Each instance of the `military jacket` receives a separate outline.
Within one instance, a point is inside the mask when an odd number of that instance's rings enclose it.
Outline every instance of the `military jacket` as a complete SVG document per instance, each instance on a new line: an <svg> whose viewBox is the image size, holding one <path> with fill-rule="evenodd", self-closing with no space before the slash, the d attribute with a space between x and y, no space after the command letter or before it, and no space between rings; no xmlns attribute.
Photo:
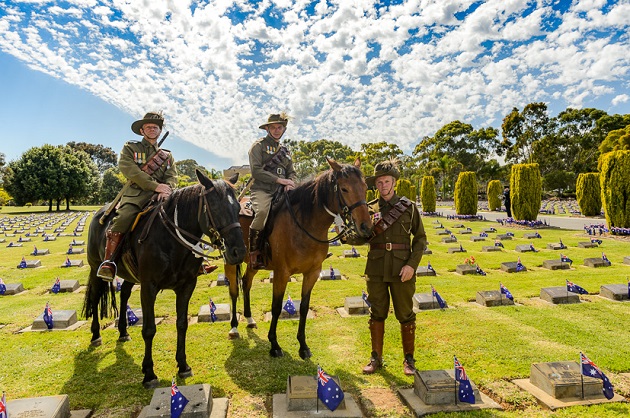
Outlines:
<svg viewBox="0 0 630 418"><path fill-rule="evenodd" d="M140 169L158 150L157 144L153 145L144 138L140 141L130 141L125 144L120 154L118 165L121 172L127 179L131 181L130 185L125 187L121 201L121 204L128 203L133 203L141 207L148 202L154 193L157 186L161 183L167 184L172 188L177 187L177 174L172 153L169 157L168 161L164 162L151 176Z"/></svg>
<svg viewBox="0 0 630 418"><path fill-rule="evenodd" d="M411 248L390 250L384 249L369 249L365 272L369 281L381 281L385 282L400 281L400 272L403 266L408 265L416 270L422 257L427 242L425 230L416 205L412 202L405 212L385 231L373 237L369 244L407 244ZM381 198L368 202L369 211L375 222L384 215L401 199L395 194L388 202ZM415 281L415 273L412 280Z"/></svg>
<svg viewBox="0 0 630 418"><path fill-rule="evenodd" d="M253 144L249 151L249 161L253 180L251 189L264 191L273 194L279 185L275 182L279 178L285 178L295 181L297 177L293 165L290 155L283 155L280 159L279 163L271 170L267 170L263 167L269 162L280 147L280 143L276 141L268 135L259 139Z"/></svg>

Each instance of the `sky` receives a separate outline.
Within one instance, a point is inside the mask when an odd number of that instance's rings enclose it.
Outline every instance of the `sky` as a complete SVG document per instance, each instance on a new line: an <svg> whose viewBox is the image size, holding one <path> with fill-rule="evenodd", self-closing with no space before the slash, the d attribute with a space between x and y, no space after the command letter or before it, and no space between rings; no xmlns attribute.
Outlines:
<svg viewBox="0 0 630 418"><path fill-rule="evenodd" d="M147 111L162 110L170 136L162 147L172 150L176 160L192 158L206 168L222 169L247 163L247 152L253 141L265 132L258 129L270 113L286 112L292 116L285 138L304 141L323 139L338 141L358 151L361 144L384 141L396 144L409 156L417 143L454 119L470 124L476 129L492 126L500 129L502 119L515 107L521 109L530 102L547 102L551 117L568 108L596 107L612 114L630 114L630 0L535 1L519 0L460 1L444 0L317 0L67 0L1 0L0 11L0 150L8 161L17 159L29 148L46 144L64 144L70 141L99 143L119 152L125 141L139 139L129 127Z"/></svg>

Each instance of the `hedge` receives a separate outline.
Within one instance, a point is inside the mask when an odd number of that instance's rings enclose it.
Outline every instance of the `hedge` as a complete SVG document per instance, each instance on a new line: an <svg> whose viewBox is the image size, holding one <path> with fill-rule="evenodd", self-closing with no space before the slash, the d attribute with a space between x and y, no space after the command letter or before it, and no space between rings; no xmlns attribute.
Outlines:
<svg viewBox="0 0 630 418"><path fill-rule="evenodd" d="M396 194L401 197L404 196L413 202L417 201L416 200L415 195L415 191L412 184L409 180L405 179L399 179L396 183Z"/></svg>
<svg viewBox="0 0 630 418"><path fill-rule="evenodd" d="M603 203L606 219L609 227L630 228L630 151L624 150L620 150L607 153L600 157L600 183Z"/></svg>
<svg viewBox="0 0 630 418"><path fill-rule="evenodd" d="M600 214L602 206L601 191L599 173L582 173L578 175L576 186L576 196L582 215L587 216L596 216Z"/></svg>
<svg viewBox="0 0 630 418"><path fill-rule="evenodd" d="M512 166L510 182L510 193L513 219L520 220L532 221L536 220L541 206L542 183L538 164L534 163L532 164L516 164Z"/></svg>
<svg viewBox="0 0 630 418"><path fill-rule="evenodd" d="M502 203L502 198L503 188L499 180L493 180L488 183L487 190L488 204L489 210L493 211L497 211L501 209Z"/></svg>
<svg viewBox="0 0 630 418"><path fill-rule="evenodd" d="M421 196L422 210L425 212L436 212L436 197L435 180L433 176L425 176L422 178L421 191Z"/></svg>
<svg viewBox="0 0 630 418"><path fill-rule="evenodd" d="M455 191L454 196L456 213L459 215L475 215L477 212L477 189L478 189L475 172L468 171L466 172L461 172L458 177L455 187Z"/></svg>

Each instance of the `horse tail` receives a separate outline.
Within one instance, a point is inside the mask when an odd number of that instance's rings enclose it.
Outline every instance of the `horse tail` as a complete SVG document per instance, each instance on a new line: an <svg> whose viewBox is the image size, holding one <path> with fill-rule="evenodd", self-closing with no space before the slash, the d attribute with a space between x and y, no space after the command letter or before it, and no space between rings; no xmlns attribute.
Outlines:
<svg viewBox="0 0 630 418"><path fill-rule="evenodd" d="M115 294L115 289L113 283L106 282L97 278L96 280L89 280L85 294L82 312L83 316L87 319L98 313L100 309L100 320L111 316L118 317L118 309ZM92 304L92 293L94 292L97 299L97 304ZM94 312L94 308L96 305L97 312Z"/></svg>

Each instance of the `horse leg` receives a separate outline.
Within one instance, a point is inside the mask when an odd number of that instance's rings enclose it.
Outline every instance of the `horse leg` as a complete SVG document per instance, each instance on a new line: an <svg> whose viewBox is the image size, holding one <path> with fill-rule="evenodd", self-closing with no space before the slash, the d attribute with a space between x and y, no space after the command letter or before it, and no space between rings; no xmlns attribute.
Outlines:
<svg viewBox="0 0 630 418"><path fill-rule="evenodd" d="M272 306L271 313L272 311L272 320L268 334L268 338L271 344L270 355L273 357L282 357L284 354L277 341L277 332L276 334L278 320L282 310L284 295L289 277L288 273L281 274L274 269Z"/></svg>
<svg viewBox="0 0 630 418"><path fill-rule="evenodd" d="M120 311L118 323L118 327L119 335L118 342L126 342L132 340L128 332L128 327L126 310L133 286L133 283L129 282L125 280L121 286L120 297Z"/></svg>
<svg viewBox="0 0 630 418"><path fill-rule="evenodd" d="M99 311L99 303L101 291L108 291L102 287L107 287L108 283L102 280L96 276L96 271L91 267L89 277L89 282L87 291L88 299L86 302L91 306L89 310L86 307L86 315L88 310L92 316L91 329L92 336L90 345L93 347L97 347L102 345L102 338L100 334Z"/></svg>
<svg viewBox="0 0 630 418"><path fill-rule="evenodd" d="M176 322L177 336L177 342L176 359L178 366L178 375L181 379L193 376L191 367L187 364L186 353L186 335L188 327L188 312L189 302L197 282L196 278L192 279L185 279L186 286L185 286L176 293L176 304L177 318Z"/></svg>
<svg viewBox="0 0 630 418"><path fill-rule="evenodd" d="M257 272L256 270L252 269L248 266L245 274L243 280L243 295L244 311L244 315L247 321L247 328L257 328L257 323L253 318L251 313L250 294L251 288L253 283L253 279Z"/></svg>
<svg viewBox="0 0 630 418"><path fill-rule="evenodd" d="M229 290L231 301L232 314L231 319L231 329L228 335L230 339L236 339L240 337L238 329L238 321L237 302L239 293L237 279L237 272L236 274L237 266L235 265L231 265L225 264L225 274L228 279L229 283Z"/></svg>
<svg viewBox="0 0 630 418"><path fill-rule="evenodd" d="M299 354L303 360L311 357L312 354L306 342L306 335L305 331L307 315L309 310L311 293L315 283L319 276L319 271L304 273L303 279L300 308L300 316L297 337L297 339L300 345Z"/></svg>
<svg viewBox="0 0 630 418"><path fill-rule="evenodd" d="M142 334L145 345L145 352L142 364L142 371L144 375L143 386L148 389L153 389L157 387L159 383L158 379L153 370L154 365L152 357L152 344L156 331L154 305L157 294L157 292L149 282L141 286L141 303L143 314L143 319Z"/></svg>

